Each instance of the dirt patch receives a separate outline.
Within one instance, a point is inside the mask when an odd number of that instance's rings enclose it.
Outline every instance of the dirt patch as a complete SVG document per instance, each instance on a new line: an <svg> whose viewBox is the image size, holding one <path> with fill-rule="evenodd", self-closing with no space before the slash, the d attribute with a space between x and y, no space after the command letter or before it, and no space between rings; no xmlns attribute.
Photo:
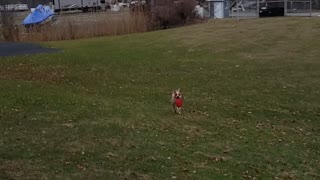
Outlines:
<svg viewBox="0 0 320 180"><path fill-rule="evenodd" d="M18 64L20 65L10 66L0 66L0 80L15 80L30 81L43 82L51 84L60 84L65 83L68 81L65 77L65 73L63 68L59 67L38 66L38 67L28 64Z"/></svg>

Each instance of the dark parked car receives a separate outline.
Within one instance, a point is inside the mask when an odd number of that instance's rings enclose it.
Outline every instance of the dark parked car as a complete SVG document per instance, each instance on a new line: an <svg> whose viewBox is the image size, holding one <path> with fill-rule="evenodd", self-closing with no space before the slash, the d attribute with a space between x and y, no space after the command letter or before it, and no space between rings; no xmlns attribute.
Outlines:
<svg viewBox="0 0 320 180"><path fill-rule="evenodd" d="M262 17L271 17L280 16L284 16L284 3L282 2L265 2L260 4L259 16Z"/></svg>

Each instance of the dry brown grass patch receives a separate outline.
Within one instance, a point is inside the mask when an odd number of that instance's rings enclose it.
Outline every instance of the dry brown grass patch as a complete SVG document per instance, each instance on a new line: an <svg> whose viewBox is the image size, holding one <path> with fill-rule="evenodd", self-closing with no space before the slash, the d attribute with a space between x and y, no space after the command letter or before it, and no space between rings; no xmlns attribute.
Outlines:
<svg viewBox="0 0 320 180"><path fill-rule="evenodd" d="M21 179L25 180L38 179L48 179L41 171L41 169L33 162L29 160L7 160L9 161L5 161L0 164L0 179L13 179L17 180Z"/></svg>
<svg viewBox="0 0 320 180"><path fill-rule="evenodd" d="M8 66L0 66L0 79L3 80L16 80L27 81L44 82L50 84L58 84L65 83L66 81L64 69L60 67L45 67L39 66L41 67L34 66L30 64L18 64L20 65Z"/></svg>
<svg viewBox="0 0 320 180"><path fill-rule="evenodd" d="M67 40L105 36L119 35L133 33L137 33L146 32L148 29L148 18L145 14L141 13L130 14L125 12L124 14L120 14L115 17L96 17L92 20L85 20L77 22L72 19L66 19L60 18L57 22L53 24L40 27L35 27L27 29L20 26L19 41L48 41Z"/></svg>

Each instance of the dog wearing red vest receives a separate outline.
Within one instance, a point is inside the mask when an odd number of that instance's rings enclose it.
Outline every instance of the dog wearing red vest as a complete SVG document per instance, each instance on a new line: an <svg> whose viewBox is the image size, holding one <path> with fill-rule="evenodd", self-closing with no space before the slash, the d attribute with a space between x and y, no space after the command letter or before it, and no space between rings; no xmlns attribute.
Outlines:
<svg viewBox="0 0 320 180"><path fill-rule="evenodd" d="M172 93L171 98L171 102L175 113L181 114L182 107L183 105L183 97L181 92L180 89L176 89L178 90L174 90Z"/></svg>

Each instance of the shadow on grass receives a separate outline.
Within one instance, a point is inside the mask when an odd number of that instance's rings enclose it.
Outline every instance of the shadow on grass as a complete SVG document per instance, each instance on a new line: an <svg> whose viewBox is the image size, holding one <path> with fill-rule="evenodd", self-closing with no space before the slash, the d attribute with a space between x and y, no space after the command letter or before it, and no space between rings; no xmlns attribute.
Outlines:
<svg viewBox="0 0 320 180"><path fill-rule="evenodd" d="M52 48L44 47L40 45L31 43L20 43L4 42L0 42L0 57L11 56L24 55L28 55L42 53L50 53L59 52L60 50Z"/></svg>

